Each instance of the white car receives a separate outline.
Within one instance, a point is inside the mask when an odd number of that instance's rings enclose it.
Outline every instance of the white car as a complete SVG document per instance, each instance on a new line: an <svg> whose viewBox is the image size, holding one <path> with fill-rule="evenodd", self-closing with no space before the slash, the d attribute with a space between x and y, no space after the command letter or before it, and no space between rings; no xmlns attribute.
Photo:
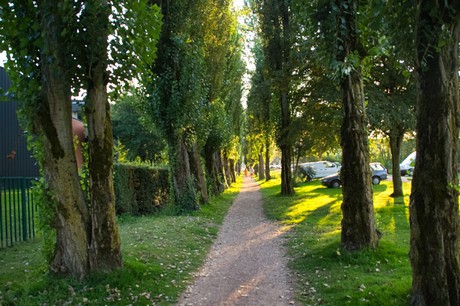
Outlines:
<svg viewBox="0 0 460 306"><path fill-rule="evenodd" d="M415 151L409 155L401 164L400 162L400 170L401 176L403 176L407 174L412 172L414 167L414 163L416 158L416 153Z"/></svg>
<svg viewBox="0 0 460 306"><path fill-rule="evenodd" d="M341 166L336 163L334 163L327 161L319 161L317 162L311 162L299 164L300 168L306 169L307 176L307 180L310 180L314 178L320 178L333 174L337 173L340 170Z"/></svg>

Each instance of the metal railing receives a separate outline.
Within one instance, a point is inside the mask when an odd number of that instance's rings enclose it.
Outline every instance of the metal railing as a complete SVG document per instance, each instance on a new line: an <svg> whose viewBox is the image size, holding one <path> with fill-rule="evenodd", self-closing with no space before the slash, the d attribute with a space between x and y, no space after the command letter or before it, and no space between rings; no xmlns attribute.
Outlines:
<svg viewBox="0 0 460 306"><path fill-rule="evenodd" d="M0 248L12 246L17 242L31 239L35 237L35 220L37 208L34 202L32 190L33 182L37 178L15 177L2 177L0 180Z"/></svg>

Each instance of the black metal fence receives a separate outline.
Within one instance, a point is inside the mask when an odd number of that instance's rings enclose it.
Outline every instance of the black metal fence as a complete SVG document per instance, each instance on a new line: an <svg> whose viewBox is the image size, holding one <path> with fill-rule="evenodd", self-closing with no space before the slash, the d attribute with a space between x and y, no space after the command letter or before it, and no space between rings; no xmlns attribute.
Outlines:
<svg viewBox="0 0 460 306"><path fill-rule="evenodd" d="M15 177L0 178L0 248L12 246L16 242L29 240L35 237L35 220L37 209L36 203L34 201L32 190L33 182L37 178Z"/></svg>

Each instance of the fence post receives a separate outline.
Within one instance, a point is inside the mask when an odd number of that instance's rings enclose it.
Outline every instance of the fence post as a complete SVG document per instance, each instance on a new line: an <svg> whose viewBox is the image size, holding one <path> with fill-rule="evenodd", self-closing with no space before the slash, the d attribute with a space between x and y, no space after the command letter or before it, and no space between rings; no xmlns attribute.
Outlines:
<svg viewBox="0 0 460 306"><path fill-rule="evenodd" d="M23 232L22 230L23 241L26 241L27 239L27 204L26 185L26 180L23 176L23 178L21 178L21 191L22 211L22 224Z"/></svg>

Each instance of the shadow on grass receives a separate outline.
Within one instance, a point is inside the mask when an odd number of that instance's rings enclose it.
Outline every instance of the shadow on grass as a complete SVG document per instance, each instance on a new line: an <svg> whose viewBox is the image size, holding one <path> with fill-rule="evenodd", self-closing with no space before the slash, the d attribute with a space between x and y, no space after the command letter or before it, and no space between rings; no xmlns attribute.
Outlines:
<svg viewBox="0 0 460 306"><path fill-rule="evenodd" d="M266 210L271 217L290 226L287 244L291 260L290 267L295 271L298 278L297 296L302 304L342 305L408 305L411 281L411 271L408 259L409 243L409 231L407 197L389 198L392 187L391 182L382 181L381 185L373 185L374 205L377 226L384 234L377 248L350 252L343 250L340 246L340 221L342 217L340 207L342 200L342 190L323 187L318 180L297 185L295 196L285 197L279 195L279 182L267 184L262 188Z"/></svg>

